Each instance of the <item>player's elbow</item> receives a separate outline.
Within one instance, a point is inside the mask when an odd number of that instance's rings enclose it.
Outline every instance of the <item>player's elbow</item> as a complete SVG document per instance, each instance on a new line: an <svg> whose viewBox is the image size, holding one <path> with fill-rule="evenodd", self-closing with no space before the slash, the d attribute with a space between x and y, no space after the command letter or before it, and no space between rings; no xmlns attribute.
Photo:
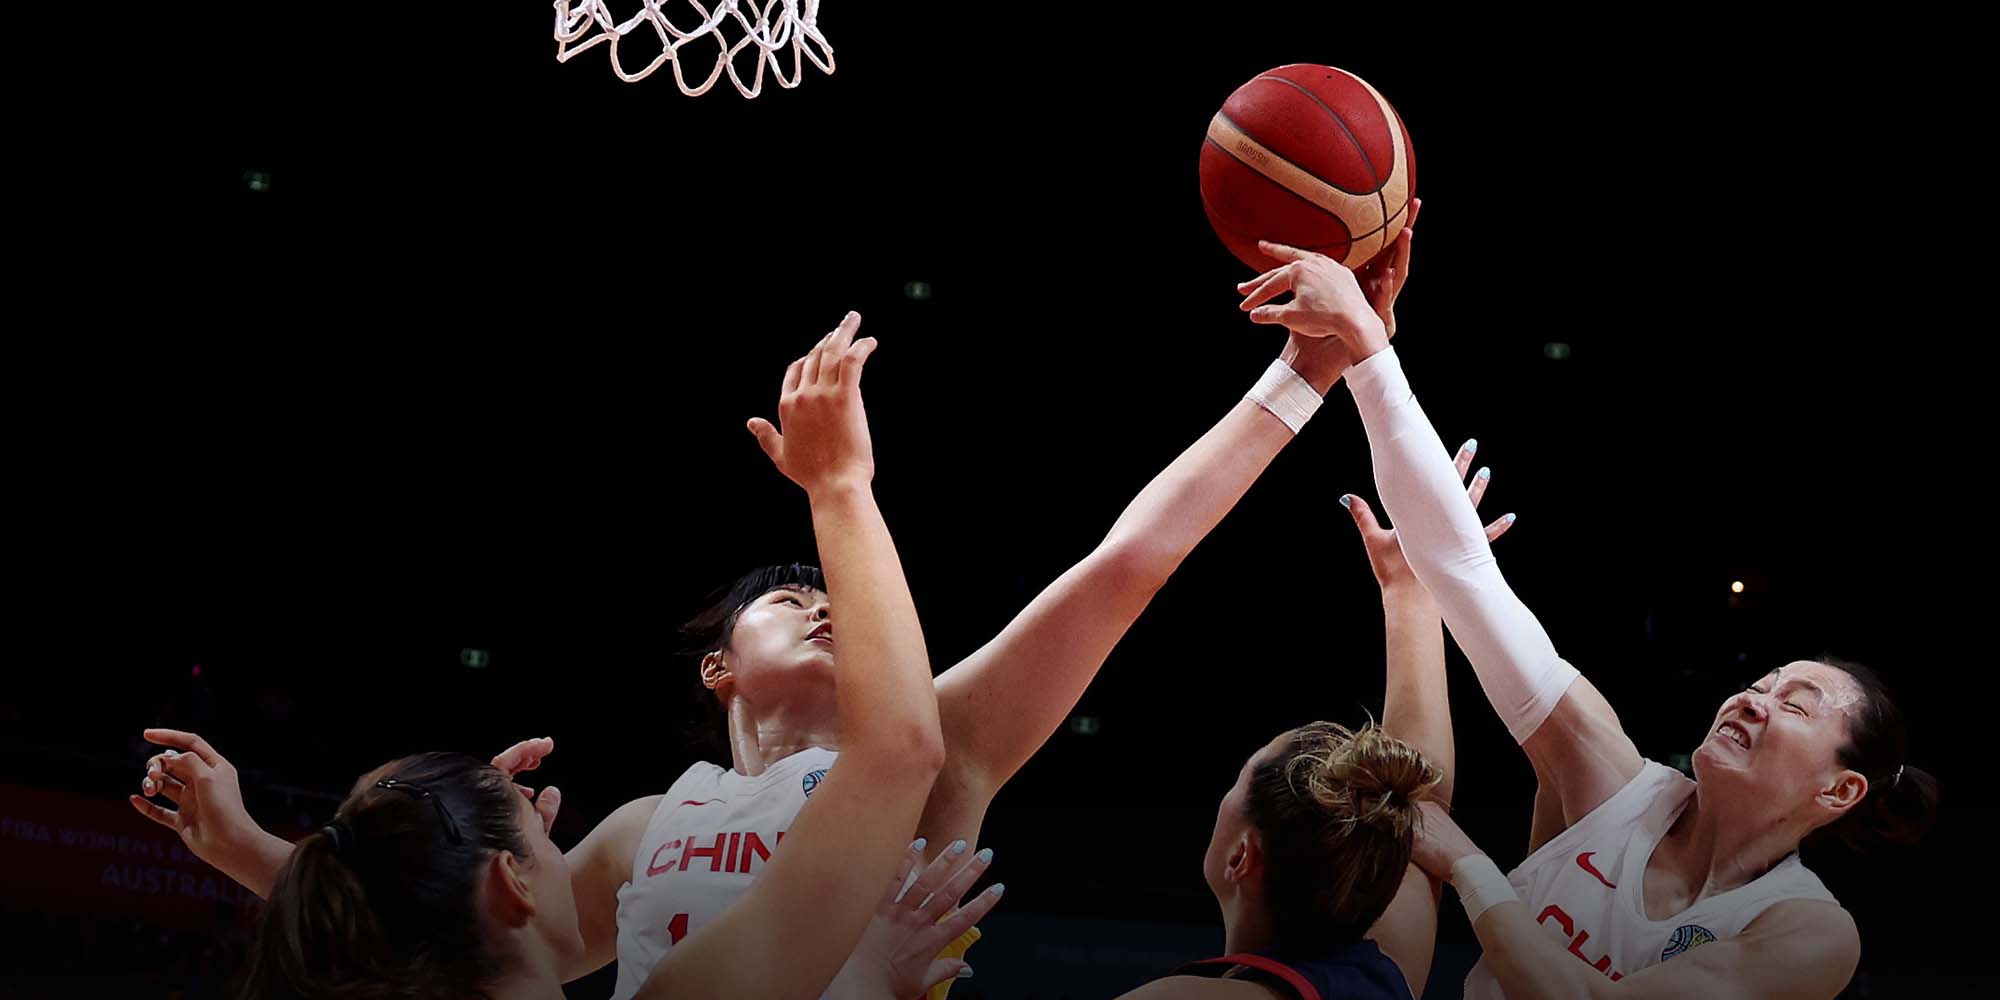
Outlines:
<svg viewBox="0 0 2000 1000"><path fill-rule="evenodd" d="M945 759L943 744L934 727L927 731L915 726L887 727L877 726L865 738L847 741L841 751L841 769L865 776L866 783L885 791L898 789L922 797L936 781L944 769Z"/></svg>
<svg viewBox="0 0 2000 1000"><path fill-rule="evenodd" d="M1138 594L1150 596L1163 586L1185 556L1185 552L1135 533L1109 537L1085 562L1090 587L1101 593Z"/></svg>
<svg viewBox="0 0 2000 1000"><path fill-rule="evenodd" d="M934 781L945 765L946 755L944 740L938 727L934 721L927 725L916 723L905 725L893 734L885 745L888 752L896 763L899 772L908 774L914 780L920 780L927 784Z"/></svg>
<svg viewBox="0 0 2000 1000"><path fill-rule="evenodd" d="M1489 550L1466 549L1448 552L1424 551L1407 546L1404 551L1413 573L1431 594L1442 602L1453 596L1479 595L1506 590L1506 585Z"/></svg>
<svg viewBox="0 0 2000 1000"><path fill-rule="evenodd" d="M933 780L942 772L946 764L947 758L944 741L937 729L934 727L925 733L912 739L911 760L926 774Z"/></svg>

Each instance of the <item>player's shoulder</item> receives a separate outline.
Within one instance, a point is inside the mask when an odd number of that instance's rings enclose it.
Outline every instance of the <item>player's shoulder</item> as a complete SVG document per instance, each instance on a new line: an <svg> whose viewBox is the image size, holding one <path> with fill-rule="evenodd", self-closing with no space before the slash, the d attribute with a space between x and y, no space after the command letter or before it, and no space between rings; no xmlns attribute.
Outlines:
<svg viewBox="0 0 2000 1000"><path fill-rule="evenodd" d="M666 793L656 793L631 800L614 810L604 822L608 824L615 823L621 826L636 824L642 830L666 797Z"/></svg>
<svg viewBox="0 0 2000 1000"><path fill-rule="evenodd" d="M1859 943L1858 928L1851 914L1838 903L1814 899L1789 899L1772 904L1745 926L1743 936L1746 940L1809 952L1822 957L1852 950L1858 953Z"/></svg>
<svg viewBox="0 0 2000 1000"><path fill-rule="evenodd" d="M653 816L666 797L664 793L636 798L617 808L598 824L586 840L586 845L601 845L601 850L612 856L628 856L637 849Z"/></svg>

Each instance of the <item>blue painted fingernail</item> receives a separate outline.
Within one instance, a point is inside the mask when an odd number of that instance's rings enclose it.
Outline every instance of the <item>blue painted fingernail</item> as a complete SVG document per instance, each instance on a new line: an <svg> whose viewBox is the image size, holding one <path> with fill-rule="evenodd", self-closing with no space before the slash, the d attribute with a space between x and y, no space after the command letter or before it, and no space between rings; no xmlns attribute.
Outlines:
<svg viewBox="0 0 2000 1000"><path fill-rule="evenodd" d="M1510 513L1505 516L1505 522L1510 525L1516 521L1517 515L1513 513Z"/></svg>
<svg viewBox="0 0 2000 1000"><path fill-rule="evenodd" d="M1462 451L1468 454L1476 453L1478 447L1478 443L1476 439L1468 439L1462 447Z"/></svg>
<svg viewBox="0 0 2000 1000"><path fill-rule="evenodd" d="M1003 896L1005 889L1004 884L996 883L987 890L988 893L997 898Z"/></svg>
<svg viewBox="0 0 2000 1000"><path fill-rule="evenodd" d="M948 849L949 853L954 856L962 854L967 848L967 842L962 839L953 842Z"/></svg>
<svg viewBox="0 0 2000 1000"><path fill-rule="evenodd" d="M955 978L972 978L974 974L972 969L969 965L963 967L955 974Z"/></svg>
<svg viewBox="0 0 2000 1000"><path fill-rule="evenodd" d="M1486 467L1481 467L1477 473L1477 478L1483 480L1490 479L1490 469Z"/></svg>
<svg viewBox="0 0 2000 1000"><path fill-rule="evenodd" d="M986 848L980 850L976 855L977 860L983 863L990 863L994 856L994 851L990 848Z"/></svg>
<svg viewBox="0 0 2000 1000"><path fill-rule="evenodd" d="M911 850L921 851L925 849L928 843L926 838L919 838L911 843Z"/></svg>
<svg viewBox="0 0 2000 1000"><path fill-rule="evenodd" d="M1339 498L1339 503L1345 508L1351 509L1353 501L1352 495L1344 494Z"/></svg>

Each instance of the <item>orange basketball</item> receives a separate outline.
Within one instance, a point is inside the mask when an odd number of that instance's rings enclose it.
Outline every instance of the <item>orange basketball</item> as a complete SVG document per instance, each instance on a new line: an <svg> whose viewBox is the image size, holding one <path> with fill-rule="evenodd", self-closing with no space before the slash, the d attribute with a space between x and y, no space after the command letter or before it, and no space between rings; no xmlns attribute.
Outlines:
<svg viewBox="0 0 2000 1000"><path fill-rule="evenodd" d="M1368 262L1392 242L1405 225L1414 188L1414 163L1409 136L1394 108L1371 86L1351 73L1329 66L1297 64L1271 69L1238 88L1211 121L1200 159L1200 184L1204 207L1215 231L1237 257L1261 273L1282 263L1256 249L1260 239L1320 252L1354 269Z"/></svg>

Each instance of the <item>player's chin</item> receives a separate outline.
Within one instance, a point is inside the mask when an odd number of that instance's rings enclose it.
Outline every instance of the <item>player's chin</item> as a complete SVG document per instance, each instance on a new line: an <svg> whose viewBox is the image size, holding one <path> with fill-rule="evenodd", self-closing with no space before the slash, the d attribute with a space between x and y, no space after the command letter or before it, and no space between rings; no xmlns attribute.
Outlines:
<svg viewBox="0 0 2000 1000"><path fill-rule="evenodd" d="M1690 754L1690 768L1697 780L1723 778L1739 781L1750 776L1749 762L1741 748L1733 744L1726 744L1712 735Z"/></svg>

